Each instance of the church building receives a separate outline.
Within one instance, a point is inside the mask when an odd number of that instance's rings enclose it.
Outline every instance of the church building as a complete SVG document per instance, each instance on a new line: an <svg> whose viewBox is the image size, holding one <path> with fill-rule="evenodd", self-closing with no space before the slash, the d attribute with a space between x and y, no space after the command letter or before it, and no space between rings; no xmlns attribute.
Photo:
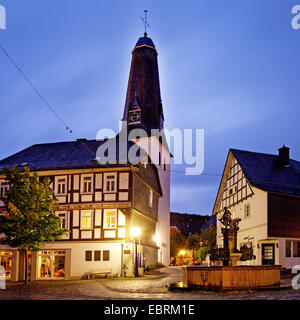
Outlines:
<svg viewBox="0 0 300 320"><path fill-rule="evenodd" d="M138 163L134 164L125 161L117 146L115 163L100 164L96 151L108 140L103 141L80 139L76 141L37 144L4 159L0 161L0 168L16 165L20 167L28 166L32 172L37 172L40 179L49 178L55 196L59 202L54 208L61 221L62 228L70 230L62 239L46 245L38 251L29 253L29 271L31 280L54 279L73 279L84 278L89 274L103 269L110 270L113 275L123 275L132 276L135 272L136 261L139 266L160 262L169 265L170 235L170 152L164 141L164 117L160 91L157 52L153 42L146 33L137 42L132 52L132 59L123 118L124 127L115 139L118 145L123 142L120 137L123 130L127 130L129 136L133 129L142 129L148 136L140 136L126 142L126 152L134 145L147 152L147 157L142 157ZM24 255L15 248L0 246L0 264L4 267L6 278L15 281L24 280ZM0 191L3 196L8 187L4 177L0 175ZM5 206L0 202L0 214L5 214ZM152 135L153 130L157 130L159 135Z"/></svg>

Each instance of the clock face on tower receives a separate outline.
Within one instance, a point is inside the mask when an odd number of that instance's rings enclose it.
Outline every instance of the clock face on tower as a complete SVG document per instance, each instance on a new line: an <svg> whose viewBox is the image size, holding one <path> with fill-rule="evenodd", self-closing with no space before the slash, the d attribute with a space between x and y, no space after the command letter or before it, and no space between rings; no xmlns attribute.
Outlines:
<svg viewBox="0 0 300 320"><path fill-rule="evenodd" d="M140 110L138 111L130 111L129 113L128 122L131 123L139 123L141 120L141 112Z"/></svg>

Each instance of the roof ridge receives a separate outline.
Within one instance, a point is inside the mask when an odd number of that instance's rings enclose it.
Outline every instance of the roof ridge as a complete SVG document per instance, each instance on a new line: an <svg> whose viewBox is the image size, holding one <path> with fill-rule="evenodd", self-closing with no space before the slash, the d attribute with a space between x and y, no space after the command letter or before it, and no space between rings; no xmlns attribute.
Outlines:
<svg viewBox="0 0 300 320"><path fill-rule="evenodd" d="M40 143L34 144L27 148L29 148L35 146L49 145L53 144L57 144L72 143L90 142L92 142L99 141L95 139L89 140L87 139L83 141L74 140L70 141L66 141L50 142Z"/></svg>
<svg viewBox="0 0 300 320"><path fill-rule="evenodd" d="M240 152L254 154L260 155L268 157L278 158L278 154L274 154L259 152L250 151L246 150L231 148L230 147L230 151L236 152L234 151ZM295 162L299 164L300 164L300 161L298 161L294 159L290 158L290 160Z"/></svg>

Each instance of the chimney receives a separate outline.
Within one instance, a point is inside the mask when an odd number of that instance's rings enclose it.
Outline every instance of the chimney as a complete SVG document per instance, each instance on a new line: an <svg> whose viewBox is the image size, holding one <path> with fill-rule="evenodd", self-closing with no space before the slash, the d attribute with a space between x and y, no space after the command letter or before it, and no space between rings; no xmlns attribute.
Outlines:
<svg viewBox="0 0 300 320"><path fill-rule="evenodd" d="M290 164L290 154L289 156L290 149L284 145L282 145L284 146L279 149L279 161L282 166L289 166Z"/></svg>

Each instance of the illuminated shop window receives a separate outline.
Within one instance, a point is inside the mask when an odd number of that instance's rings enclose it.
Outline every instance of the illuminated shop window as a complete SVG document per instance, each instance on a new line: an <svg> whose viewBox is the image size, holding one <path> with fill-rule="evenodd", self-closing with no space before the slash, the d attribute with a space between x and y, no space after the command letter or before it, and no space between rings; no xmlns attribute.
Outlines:
<svg viewBox="0 0 300 320"><path fill-rule="evenodd" d="M11 277L12 265L12 251L1 251L0 254L0 264L3 268L5 270L5 274L4 275L0 275L0 278L4 276L7 280L8 279Z"/></svg>
<svg viewBox="0 0 300 320"><path fill-rule="evenodd" d="M63 250L60 250L56 251L41 251L39 252L38 261L38 275L40 279L60 279L65 277L65 251Z"/></svg>

